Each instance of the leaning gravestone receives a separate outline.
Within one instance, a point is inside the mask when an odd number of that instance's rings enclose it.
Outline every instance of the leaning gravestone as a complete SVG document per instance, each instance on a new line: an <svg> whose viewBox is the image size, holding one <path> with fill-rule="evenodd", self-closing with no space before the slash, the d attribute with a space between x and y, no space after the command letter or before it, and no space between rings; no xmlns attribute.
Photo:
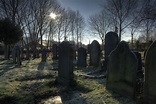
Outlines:
<svg viewBox="0 0 156 104"><path fill-rule="evenodd" d="M105 54L105 63L104 61L105 69L107 67L107 63L109 54L116 48L119 42L118 36L117 33L113 32L108 32L105 37L105 44L104 48L105 52L104 50Z"/></svg>
<svg viewBox="0 0 156 104"><path fill-rule="evenodd" d="M87 53L85 48L81 47L78 49L78 59L77 66L80 67L86 67L86 61Z"/></svg>
<svg viewBox="0 0 156 104"><path fill-rule="evenodd" d="M144 92L144 97L146 104L155 104L156 100L156 41L154 41L147 51L145 58L145 77Z"/></svg>
<svg viewBox="0 0 156 104"><path fill-rule="evenodd" d="M116 49L110 53L112 54L109 55L108 64L108 72L107 81L106 85L107 89L110 89L122 95L132 97L130 98L134 98L135 96L136 79L137 69L138 68L137 59L135 55L130 51L128 44L124 41L123 41L121 42L120 42Z"/></svg>
<svg viewBox="0 0 156 104"><path fill-rule="evenodd" d="M90 52L90 66L93 66L98 67L100 63L101 52L100 45L98 42L99 41L94 40L91 44L91 45L90 49L91 47Z"/></svg>
<svg viewBox="0 0 156 104"><path fill-rule="evenodd" d="M46 54L47 56L46 51L45 47L42 51L42 62L46 62L46 59L47 57Z"/></svg>
<svg viewBox="0 0 156 104"><path fill-rule="evenodd" d="M58 48L57 44L53 44L52 48L53 58L51 59L55 60L58 59Z"/></svg>
<svg viewBox="0 0 156 104"><path fill-rule="evenodd" d="M67 86L71 84L73 80L73 54L74 50L71 44L67 41L63 41L59 46L59 59L58 72L58 76L57 81L60 85L64 85Z"/></svg>

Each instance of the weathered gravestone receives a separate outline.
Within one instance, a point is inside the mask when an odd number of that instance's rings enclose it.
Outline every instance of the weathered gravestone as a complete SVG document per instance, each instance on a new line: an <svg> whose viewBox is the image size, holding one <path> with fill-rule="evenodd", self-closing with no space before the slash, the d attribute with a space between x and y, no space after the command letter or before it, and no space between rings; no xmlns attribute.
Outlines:
<svg viewBox="0 0 156 104"><path fill-rule="evenodd" d="M76 44L73 44L72 42L70 43L72 48L73 48L73 59L76 60L76 53L77 49L75 45Z"/></svg>
<svg viewBox="0 0 156 104"><path fill-rule="evenodd" d="M136 82L137 80L136 84L137 82L136 87L136 92L137 94L142 93L143 84L143 80L144 76L142 68L142 62L141 55L138 51L134 51L132 52L136 55L138 64L137 75Z"/></svg>
<svg viewBox="0 0 156 104"><path fill-rule="evenodd" d="M91 44L90 55L90 66L93 66L98 67L100 64L100 60L101 54L100 43L99 45L98 41L94 40Z"/></svg>
<svg viewBox="0 0 156 104"><path fill-rule="evenodd" d="M137 51L133 51L133 52L136 56L138 61L138 68L137 73L141 74L142 75L143 75L142 64L141 54Z"/></svg>
<svg viewBox="0 0 156 104"><path fill-rule="evenodd" d="M113 32L108 32L105 37L105 44L104 48L105 52L104 50L105 54L104 68L108 68L107 67L107 63L109 54L116 48L119 42L118 36L117 33ZM105 69L105 70L106 70L107 69Z"/></svg>
<svg viewBox="0 0 156 104"><path fill-rule="evenodd" d="M155 104L156 102L156 41L154 41L147 51L145 59L145 77L144 92L144 97L146 104Z"/></svg>
<svg viewBox="0 0 156 104"><path fill-rule="evenodd" d="M42 51L42 62L46 62L46 61L47 55L46 57L47 53L45 47Z"/></svg>
<svg viewBox="0 0 156 104"><path fill-rule="evenodd" d="M29 60L30 58L30 52L29 47L26 47L26 60Z"/></svg>
<svg viewBox="0 0 156 104"><path fill-rule="evenodd" d="M17 62L17 58L16 60L17 54L16 50L16 46L15 44L12 50L12 54L13 62L15 65Z"/></svg>
<svg viewBox="0 0 156 104"><path fill-rule="evenodd" d="M53 58L51 59L55 60L58 59L58 48L57 44L53 44L52 48Z"/></svg>
<svg viewBox="0 0 156 104"><path fill-rule="evenodd" d="M24 57L24 49L25 48L21 47L21 58L23 61Z"/></svg>
<svg viewBox="0 0 156 104"><path fill-rule="evenodd" d="M115 50L111 52L110 56L109 54L108 65L108 72L107 81L106 85L107 89L110 89L122 95L132 97L130 98L134 98L135 94L136 81L137 67L138 69L137 59L135 55L130 51L128 44L124 41L123 41L121 42L120 42Z"/></svg>
<svg viewBox="0 0 156 104"><path fill-rule="evenodd" d="M17 65L21 65L21 50L19 45L16 46L17 58Z"/></svg>
<svg viewBox="0 0 156 104"><path fill-rule="evenodd" d="M32 59L35 59L36 57L36 50L38 49L34 48L33 47L33 52Z"/></svg>
<svg viewBox="0 0 156 104"><path fill-rule="evenodd" d="M16 64L17 62L17 65L21 65L21 50L19 45L14 45L12 52L13 58L13 63Z"/></svg>
<svg viewBox="0 0 156 104"><path fill-rule="evenodd" d="M85 48L81 47L78 49L78 59L77 66L80 67L86 67L86 61L87 53Z"/></svg>
<svg viewBox="0 0 156 104"><path fill-rule="evenodd" d="M59 46L59 59L58 72L58 76L57 81L60 85L64 85L67 86L71 84L73 80L73 76L74 78L73 73L73 50L74 52L72 45L67 41L63 41Z"/></svg>
<svg viewBox="0 0 156 104"><path fill-rule="evenodd" d="M39 49L36 49L36 58L37 58L41 57L38 55L40 54Z"/></svg>
<svg viewBox="0 0 156 104"><path fill-rule="evenodd" d="M91 44L88 44L87 49L88 54L90 54L91 46Z"/></svg>

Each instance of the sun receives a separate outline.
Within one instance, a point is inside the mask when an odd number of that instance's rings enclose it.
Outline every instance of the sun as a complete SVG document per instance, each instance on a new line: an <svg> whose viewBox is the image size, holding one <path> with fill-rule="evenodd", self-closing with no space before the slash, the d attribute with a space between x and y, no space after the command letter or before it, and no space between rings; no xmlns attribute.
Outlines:
<svg viewBox="0 0 156 104"><path fill-rule="evenodd" d="M51 17L49 18L56 19L57 15L56 14L52 12L52 14L51 12L49 16Z"/></svg>

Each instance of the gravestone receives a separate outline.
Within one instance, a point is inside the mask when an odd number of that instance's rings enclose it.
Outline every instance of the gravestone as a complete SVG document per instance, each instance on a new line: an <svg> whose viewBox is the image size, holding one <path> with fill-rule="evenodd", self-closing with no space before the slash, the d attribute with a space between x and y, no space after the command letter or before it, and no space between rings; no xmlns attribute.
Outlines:
<svg viewBox="0 0 156 104"><path fill-rule="evenodd" d="M24 57L24 49L25 48L21 47L21 58L23 61Z"/></svg>
<svg viewBox="0 0 156 104"><path fill-rule="evenodd" d="M87 50L88 54L90 54L91 46L91 44L88 44Z"/></svg>
<svg viewBox="0 0 156 104"><path fill-rule="evenodd" d="M58 59L58 48L57 44L53 44L52 48L53 58L51 59L55 60Z"/></svg>
<svg viewBox="0 0 156 104"><path fill-rule="evenodd" d="M125 96L127 96L133 98L135 97L136 78L137 70L138 67L137 60L136 56L130 50L128 45L125 41L121 41L123 42L120 42L115 50L113 50L109 56L108 61L108 71L106 87L108 89L114 90L113 91Z"/></svg>
<svg viewBox="0 0 156 104"><path fill-rule="evenodd" d="M136 71L142 71L142 62L141 55L138 51L134 51L132 52L136 55L138 62L138 70Z"/></svg>
<svg viewBox="0 0 156 104"><path fill-rule="evenodd" d="M63 41L59 46L59 60L58 71L58 75L57 82L61 85L69 86L72 82L73 80L73 76L74 78L73 73L73 54L74 50L71 44L67 41Z"/></svg>
<svg viewBox="0 0 156 104"><path fill-rule="evenodd" d="M154 41L147 51L145 58L145 77L144 92L144 97L146 104L155 104L156 100L156 41Z"/></svg>
<svg viewBox="0 0 156 104"><path fill-rule="evenodd" d="M105 44L104 48L105 52L104 50L105 54L105 57L104 66L105 64L104 68L108 68L107 67L107 63L109 54L116 48L119 42L119 41L117 33L113 32L108 32L105 37ZM107 69L105 69L105 70L106 70Z"/></svg>
<svg viewBox="0 0 156 104"><path fill-rule="evenodd" d="M17 62L17 65L21 65L21 50L19 45L17 45L16 48Z"/></svg>
<svg viewBox="0 0 156 104"><path fill-rule="evenodd" d="M16 44L16 46L15 44L12 51L13 59L13 63L19 65L21 65L21 51L20 46Z"/></svg>
<svg viewBox="0 0 156 104"><path fill-rule="evenodd" d="M15 65L17 62L17 58L16 60L17 54L16 50L16 46L15 44L12 50L12 54L13 62Z"/></svg>
<svg viewBox="0 0 156 104"><path fill-rule="evenodd" d="M90 66L93 66L98 67L100 64L100 60L101 54L100 43L99 45L98 41L94 40L91 44L90 55Z"/></svg>
<svg viewBox="0 0 156 104"><path fill-rule="evenodd" d="M42 62L46 62L46 61L47 55L46 57L47 53L45 48L43 48L42 53Z"/></svg>
<svg viewBox="0 0 156 104"><path fill-rule="evenodd" d="M26 60L29 60L30 58L30 52L29 47L26 47Z"/></svg>
<svg viewBox="0 0 156 104"><path fill-rule="evenodd" d="M36 48L33 48L33 52L32 59L35 59L36 57Z"/></svg>
<svg viewBox="0 0 156 104"><path fill-rule="evenodd" d="M38 55L40 54L39 49L36 49L36 58L37 58L41 57Z"/></svg>
<svg viewBox="0 0 156 104"><path fill-rule="evenodd" d="M80 67L86 67L86 61L87 53L85 48L81 47L78 49L78 59L77 66Z"/></svg>

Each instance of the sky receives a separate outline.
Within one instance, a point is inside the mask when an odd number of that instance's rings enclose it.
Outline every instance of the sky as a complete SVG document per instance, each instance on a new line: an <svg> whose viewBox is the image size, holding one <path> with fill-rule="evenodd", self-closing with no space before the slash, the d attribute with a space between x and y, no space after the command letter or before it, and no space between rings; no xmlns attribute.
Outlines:
<svg viewBox="0 0 156 104"><path fill-rule="evenodd" d="M102 9L101 5L104 3L104 0L58 0L58 1L61 5L63 7L67 9L69 8L75 11L77 11L77 9L80 13L85 19L86 23L87 23L89 16L94 15L101 11ZM101 43L100 39L98 38L100 37L95 38L94 36L94 39L91 35L90 37L90 32L86 31L85 33L86 33L84 37L82 42L85 44L87 44L95 39Z"/></svg>
<svg viewBox="0 0 156 104"><path fill-rule="evenodd" d="M91 15L98 13L101 9L102 9L100 5L104 3L104 0L58 0L58 2L60 2L62 6L68 9L69 8L76 11L77 10L81 11L80 12L84 17L86 19Z"/></svg>
<svg viewBox="0 0 156 104"><path fill-rule="evenodd" d="M87 23L89 16L98 14L98 11L99 13L102 9L102 5L106 4L105 3L105 0L58 0L58 1L61 5L63 7L67 9L69 8L75 11L77 11L77 9L80 13L85 19L86 23ZM95 36L95 35L90 32L92 31L85 31L84 35L86 35L83 38L82 43L87 44L90 42L90 44L93 40L97 40L101 45L101 41L99 37L100 36ZM125 34L123 38L122 36L122 40L126 40L126 41L130 39L130 37L129 36Z"/></svg>

